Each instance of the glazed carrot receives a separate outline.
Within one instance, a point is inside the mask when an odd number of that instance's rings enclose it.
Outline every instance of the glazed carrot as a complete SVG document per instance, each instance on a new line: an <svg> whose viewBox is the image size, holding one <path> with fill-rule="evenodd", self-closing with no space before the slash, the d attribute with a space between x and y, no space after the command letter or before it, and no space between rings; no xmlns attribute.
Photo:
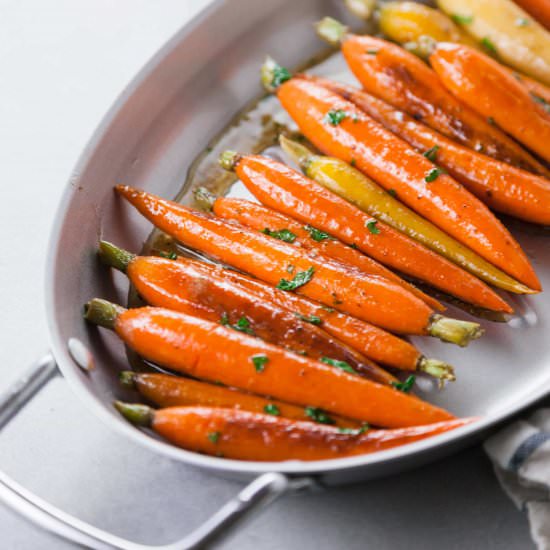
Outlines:
<svg viewBox="0 0 550 550"><path fill-rule="evenodd" d="M512 76L526 87L530 94L533 101L542 105L547 111L550 103L550 88L547 86L525 75L515 72L511 72Z"/></svg>
<svg viewBox="0 0 550 550"><path fill-rule="evenodd" d="M291 78L278 87L277 95L283 106L298 125L303 133L324 153L353 164L387 190L394 189L400 200L448 234L530 288L540 290L540 284L530 263L518 244L506 229L483 204L461 185L400 139L380 125L350 102L313 82L303 79ZM344 118L337 124L330 123L326 117L333 112L344 113ZM268 70L264 69L265 80L269 81L267 76Z"/></svg>
<svg viewBox="0 0 550 550"><path fill-rule="evenodd" d="M312 78L317 82L352 102L370 116L407 142L418 151L431 156L436 164L444 168L470 191L491 208L495 210L529 222L550 225L550 182L544 178L490 158L458 144L378 99L351 86L324 79ZM495 268L492 278L486 278L483 273L487 267L476 274L482 279L508 291L523 293L530 291Z"/></svg>
<svg viewBox="0 0 550 550"><path fill-rule="evenodd" d="M183 377L156 373L140 373L129 371L123 371L120 375L120 380L123 385L132 388L137 389L146 400L162 408L178 406L197 406L232 408L252 412L269 414L295 420L310 421L319 421L343 427L361 428L360 422L333 415L316 415L314 410L243 392L235 389L207 383Z"/></svg>
<svg viewBox="0 0 550 550"><path fill-rule="evenodd" d="M245 199L221 197L210 198L212 211L218 216L225 219L232 219L245 226L280 238L281 231L295 243L321 257L325 256L367 274L378 275L396 282L421 299L434 309L441 311L445 309L440 303L401 278L371 258L311 226L302 224L289 217L264 206ZM201 190L200 196L205 200L205 190Z"/></svg>
<svg viewBox="0 0 550 550"><path fill-rule="evenodd" d="M143 405L115 402L115 406L122 415L135 425L149 427L175 445L193 451L210 455L242 460L266 461L299 460L319 460L352 456L380 451L421 440L468 424L476 420L471 418L449 420L428 425L389 430L360 429L344 431L335 427L274 417L268 415L230 409L203 407L177 407L155 410Z"/></svg>
<svg viewBox="0 0 550 550"><path fill-rule="evenodd" d="M178 204L126 186L116 186L117 191L160 229L187 245L287 291L296 291L320 302L392 331L410 334L436 334L441 337L464 343L480 335L478 324L455 320L449 321L437 315L423 302L400 286L381 277L353 274L338 264L318 260L291 245Z"/></svg>
<svg viewBox="0 0 550 550"><path fill-rule="evenodd" d="M294 161L300 165L305 174L325 187L358 207L362 210L421 243L485 281L506 290L518 293L532 293L533 291L516 281L426 220L405 206L396 198L363 174L340 159L317 155L302 145L281 136L280 141L282 148Z"/></svg>
<svg viewBox="0 0 550 550"><path fill-rule="evenodd" d="M342 52L350 68L366 90L421 121L445 135L477 151L481 150L489 156L539 174L547 174L546 169L531 155L500 130L468 107L461 104L444 88L434 71L413 54L398 46L387 41L369 36L361 36L349 34L344 26L327 17L319 26L319 32L334 43L341 43Z"/></svg>
<svg viewBox="0 0 550 550"><path fill-rule="evenodd" d="M263 282L232 270L180 257L178 261L184 263L192 263L194 269L198 271L205 277L212 279L218 279L224 283L238 286L255 295L257 300L271 302L286 310L309 319L319 319L324 330L375 361L400 370L425 372L437 378L450 380L454 378L452 367L437 359L423 357L417 349L408 342L361 320L344 314L294 293L282 291Z"/></svg>
<svg viewBox="0 0 550 550"><path fill-rule="evenodd" d="M344 362L360 373L380 383L389 384L397 380L353 348L339 341L321 329L271 302L258 301L256 295L226 282L222 277L208 277L195 265L200 263L184 259L179 262L164 258L135 256L104 241L100 241L99 252L103 262L126 273L141 298L150 305L167 308L233 328L289 350L319 360L326 358Z"/></svg>
<svg viewBox="0 0 550 550"><path fill-rule="evenodd" d="M85 318L92 323L114 330L124 343L144 358L166 368L203 380L213 381L262 395L268 395L297 405L319 407L335 414L385 427L402 427L433 423L455 418L449 413L396 389L374 382L358 375L290 352L229 328L194 317L165 309L148 307L127 310L104 300L93 299L85 306Z"/></svg>
<svg viewBox="0 0 550 550"><path fill-rule="evenodd" d="M423 280L429 284L465 301L487 309L510 313L512 309L496 293L478 279L419 243L360 210L328 189L281 163L266 157L250 155L240 156L234 153L222 153L222 163L227 169L232 168L250 192L264 204L288 214L304 223L311 224L368 254L387 265L417 279Z"/></svg>
<svg viewBox="0 0 550 550"><path fill-rule="evenodd" d="M492 118L496 124L546 161L550 161L550 117L541 105L534 102L525 87L505 70L495 61L486 55L464 45L440 42L430 56L430 63L445 87L458 99L483 116Z"/></svg>
<svg viewBox="0 0 550 550"><path fill-rule="evenodd" d="M542 25L547 29L550 30L550 0L514 0L514 2L531 15Z"/></svg>

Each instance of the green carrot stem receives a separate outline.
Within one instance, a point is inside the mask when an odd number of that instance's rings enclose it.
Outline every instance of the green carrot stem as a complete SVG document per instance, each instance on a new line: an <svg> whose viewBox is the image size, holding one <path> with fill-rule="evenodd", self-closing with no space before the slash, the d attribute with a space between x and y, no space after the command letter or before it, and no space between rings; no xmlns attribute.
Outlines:
<svg viewBox="0 0 550 550"><path fill-rule="evenodd" d="M154 419L154 409L145 405L139 404L131 404L118 401L114 401L114 406L128 421L137 426L150 427Z"/></svg>
<svg viewBox="0 0 550 550"><path fill-rule="evenodd" d="M114 329L116 318L127 309L102 299L95 298L84 305L84 318L91 323L110 329Z"/></svg>
<svg viewBox="0 0 550 550"><path fill-rule="evenodd" d="M129 264L135 257L135 255L127 251L120 248L109 242L103 240L99 242L98 250L98 254L102 262L105 264L123 272L125 272Z"/></svg>
<svg viewBox="0 0 550 550"><path fill-rule="evenodd" d="M438 314L433 314L428 327L428 333L432 336L436 337L445 342L453 343L462 347L467 346L470 341L481 337L484 332L483 328L477 323L448 318Z"/></svg>

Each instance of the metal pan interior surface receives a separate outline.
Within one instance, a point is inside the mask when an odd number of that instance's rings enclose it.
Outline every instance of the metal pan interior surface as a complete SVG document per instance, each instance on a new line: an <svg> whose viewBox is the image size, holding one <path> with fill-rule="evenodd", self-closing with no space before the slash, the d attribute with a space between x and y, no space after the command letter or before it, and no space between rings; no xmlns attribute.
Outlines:
<svg viewBox="0 0 550 550"><path fill-rule="evenodd" d="M119 387L117 372L128 366L123 347L114 335L88 327L82 320L82 304L96 295L124 304L127 296L127 280L101 267L95 255L98 238L104 238L130 250L139 251L151 230L150 224L114 196L113 185L123 182L172 199L182 187L191 162L249 101L261 94L258 72L266 53L293 68L324 49L312 30L312 23L329 14L357 27L340 1L316 0L216 1L185 27L150 61L119 98L101 124L78 163L59 208L52 237L47 275L47 310L54 354L64 375L83 402L121 434L165 455L228 476L246 479L258 473L276 471L296 475L318 474L326 485L376 477L407 469L450 453L482 437L493 426L550 393L550 293L511 299L518 313L507 324L482 321L487 334L465 350L423 339L415 341L426 354L443 358L456 366L459 380L440 393L427 389L422 396L460 416L480 416L478 423L407 446L370 455L329 461L266 463L237 461L205 456L181 450L129 425L112 409L113 399L136 399L136 395ZM550 234L517 224L509 225L531 259L545 288L550 288ZM70 357L66 342L75 336L92 351L97 368L89 373L81 370Z"/></svg>

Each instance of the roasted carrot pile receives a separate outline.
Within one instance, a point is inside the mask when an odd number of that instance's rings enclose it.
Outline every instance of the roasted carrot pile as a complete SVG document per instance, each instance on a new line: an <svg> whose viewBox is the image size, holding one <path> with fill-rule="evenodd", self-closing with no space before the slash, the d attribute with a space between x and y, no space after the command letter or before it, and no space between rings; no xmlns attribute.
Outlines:
<svg viewBox="0 0 550 550"><path fill-rule="evenodd" d="M308 74L294 74L269 58L261 69L262 82L295 122L303 139L279 138L288 163L245 151L225 151L220 158L220 167L233 172L256 200L213 195L202 186L195 189L195 206L184 205L126 185L116 185L116 193L171 239L171 248L138 255L101 240L97 251L104 265L124 273L142 304L129 309L96 297L85 304L84 317L90 323L114 331L123 344L143 360L146 371L123 371L119 378L126 391L134 391L148 404L115 402L116 409L133 424L151 429L175 445L215 456L255 461L316 460L370 453L409 443L467 425L475 419L459 417L416 396L416 377L431 377L440 387L456 378L453 366L425 355L405 338L411 335L432 337L464 347L484 334L480 322L445 316L445 301L485 318L504 320L514 312L508 294L535 294L543 290L531 261L495 212L537 225L550 225L550 92L545 65L549 42L547 14L532 2L519 2L530 14L508 0L488 0L484 9L468 1L469 13L452 14L456 0L440 0L441 11L408 2L392 2L381 5L377 19L381 33L390 39L352 34L344 25L328 17L317 24L317 34L340 49L360 87ZM510 24L512 13L538 26L531 39ZM523 53L512 61L498 48L508 40Z"/></svg>

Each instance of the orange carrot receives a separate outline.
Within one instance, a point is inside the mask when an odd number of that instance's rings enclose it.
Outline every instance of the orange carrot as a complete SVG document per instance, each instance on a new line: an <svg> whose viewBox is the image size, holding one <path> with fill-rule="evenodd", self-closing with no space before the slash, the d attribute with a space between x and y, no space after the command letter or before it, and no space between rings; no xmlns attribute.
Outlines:
<svg viewBox="0 0 550 550"><path fill-rule="evenodd" d="M461 185L400 139L380 125L349 101L309 80L294 78L283 83L277 90L278 98L306 136L323 152L355 164L357 168L387 189L394 189L401 200L441 229L516 279L533 289L540 290L540 283L529 261L513 237L485 206ZM344 112L346 117L334 126L326 118L330 112Z"/></svg>
<svg viewBox="0 0 550 550"><path fill-rule="evenodd" d="M294 290L311 298L392 331L410 334L436 334L441 337L464 343L480 335L479 325L456 320L449 321L434 313L426 304L400 286L381 277L352 274L339 264L319 261L297 248L267 236L178 204L126 186L117 186L117 191L160 229L187 245L289 292ZM439 332L444 325L444 334Z"/></svg>
<svg viewBox="0 0 550 550"><path fill-rule="evenodd" d="M490 158L458 144L392 107L388 104L352 86L316 77L306 77L335 92L353 103L367 114L404 140L420 152L429 152L436 163L444 168L470 191L491 208L497 211L534 223L550 225L550 183L547 179Z"/></svg>
<svg viewBox="0 0 550 550"><path fill-rule="evenodd" d="M232 270L180 257L178 261L185 264L190 263L203 277L223 281L227 284L243 287L246 291L253 294L260 301L271 302L292 313L311 319L321 319L321 328L375 361L400 370L425 372L440 379L452 379L452 367L439 360L425 357L411 344L377 327L296 294L282 291L263 282Z"/></svg>
<svg viewBox="0 0 550 550"><path fill-rule="evenodd" d="M165 309L148 307L127 310L103 300L94 299L85 306L85 318L92 323L114 330L124 343L144 358L161 366L192 377L224 384L262 395L270 395L278 399L299 405L318 407L339 415L385 427L402 427L433 423L454 418L450 413L396 389L372 381L347 371L287 351L250 336L198 318Z"/></svg>
<svg viewBox="0 0 550 550"><path fill-rule="evenodd" d="M464 45L440 42L430 56L430 63L445 87L457 98L481 115L488 117L509 134L548 162L550 158L550 116L540 104L535 103L524 86L497 62L483 53Z"/></svg>
<svg viewBox="0 0 550 550"><path fill-rule="evenodd" d="M527 88L533 100L542 105L547 109L550 102L550 88L538 81L525 75L510 71L510 74Z"/></svg>
<svg viewBox="0 0 550 550"><path fill-rule="evenodd" d="M100 256L104 262L126 273L141 298L150 305L167 308L227 326L239 331L256 336L266 341L294 352L319 360L326 358L344 362L360 373L380 383L390 384L397 379L352 348L331 336L323 330L271 302L258 301L256 295L225 281L221 275L207 277L195 265L199 263L183 259L179 262L164 258L135 256L102 240L100 244Z"/></svg>
<svg viewBox="0 0 550 550"><path fill-rule="evenodd" d="M531 155L499 129L470 109L456 100L443 86L434 71L413 54L398 46L385 40L366 35L360 36L347 33L345 27L333 21L323 23L338 26L342 52L351 70L367 91L400 109L450 138L464 145L507 163L539 174L548 175L547 170Z"/></svg>
<svg viewBox="0 0 550 550"><path fill-rule="evenodd" d="M155 410L145 406L115 402L116 409L133 424L149 427L175 445L190 450L214 456L221 456L233 459L261 461L304 460L320 460L372 453L411 443L467 425L476 419L470 418L449 420L428 425L389 430L371 430L367 429L345 430L301 421L297 421L244 411L220 408L200 407L177 407Z"/></svg>
<svg viewBox="0 0 550 550"><path fill-rule="evenodd" d="M317 415L308 408L300 407L277 400L269 399L230 388L203 382L184 377L155 373L140 373L129 371L123 371L120 376L121 383L128 387L137 389L146 400L162 408L178 406L201 406L230 408L259 413L265 413L290 419L306 421L319 421L343 427L358 428L362 427L360 422L333 415Z"/></svg>
<svg viewBox="0 0 550 550"><path fill-rule="evenodd" d="M484 283L458 266L447 260L418 242L404 235L383 222L370 216L323 186L281 163L266 157L251 155L242 156L226 154L222 161L226 168L232 167L240 179L251 193L265 205L291 215L302 222L310 224L330 234L372 256L381 262L408 275L425 282L465 301L489 309L510 313L512 308Z"/></svg>
<svg viewBox="0 0 550 550"><path fill-rule="evenodd" d="M258 230L276 237L283 231L283 236L290 232L292 241L319 256L330 258L366 274L379 275L396 282L421 299L434 309L441 311L445 309L440 303L401 278L370 257L309 225L304 225L286 215L281 214L269 208L245 199L220 197L213 199L212 210L218 216L225 219L232 219L247 227Z"/></svg>

